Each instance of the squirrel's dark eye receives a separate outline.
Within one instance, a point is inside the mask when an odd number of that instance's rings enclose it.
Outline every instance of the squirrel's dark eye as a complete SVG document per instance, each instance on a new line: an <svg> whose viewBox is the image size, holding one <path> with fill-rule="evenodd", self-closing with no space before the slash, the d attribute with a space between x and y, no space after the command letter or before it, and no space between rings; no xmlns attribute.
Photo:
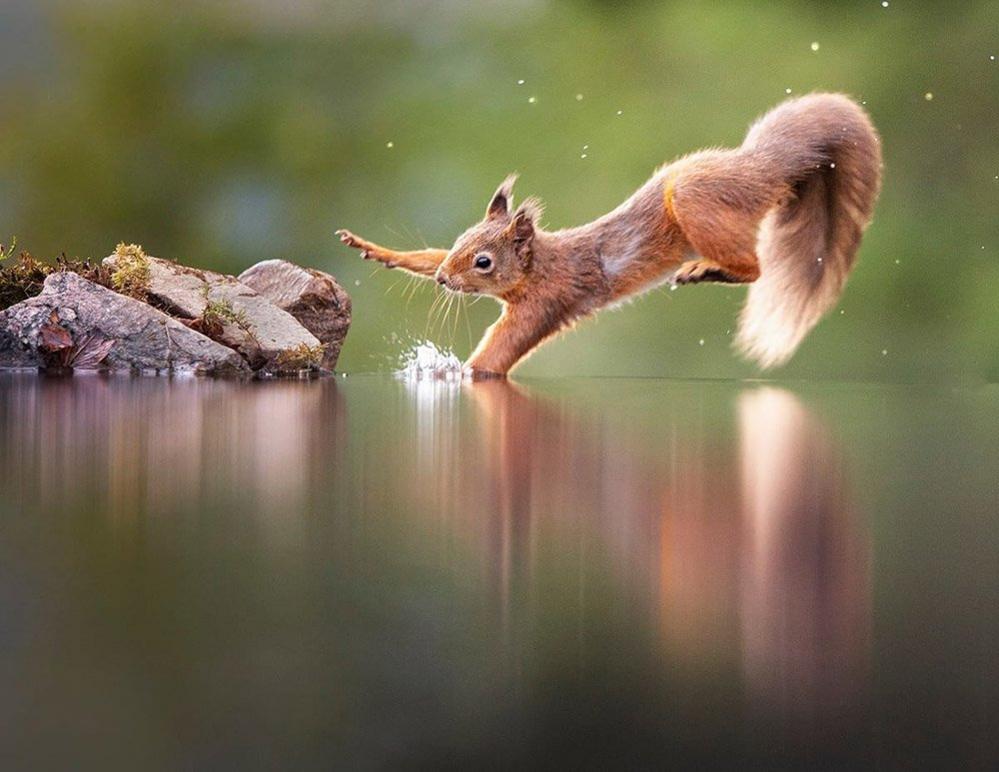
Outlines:
<svg viewBox="0 0 999 772"><path fill-rule="evenodd" d="M474 260L474 266L476 269L485 271L491 269L493 264L492 258L488 255L483 253L476 256Z"/></svg>

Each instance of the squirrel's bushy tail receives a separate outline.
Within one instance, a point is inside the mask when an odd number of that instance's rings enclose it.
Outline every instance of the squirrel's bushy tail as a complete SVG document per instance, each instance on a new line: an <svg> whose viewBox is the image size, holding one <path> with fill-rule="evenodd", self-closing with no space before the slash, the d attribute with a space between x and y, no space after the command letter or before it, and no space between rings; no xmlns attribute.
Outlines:
<svg viewBox="0 0 999 772"><path fill-rule="evenodd" d="M870 217L880 188L881 162L880 140L866 113L854 101L838 94L815 94L783 103L761 118L750 130L741 148L767 176L773 173L772 184L786 186L788 193L761 223L757 246L761 275L749 288L747 302L741 314L736 344L743 354L768 367L787 362L803 338L839 298Z"/></svg>

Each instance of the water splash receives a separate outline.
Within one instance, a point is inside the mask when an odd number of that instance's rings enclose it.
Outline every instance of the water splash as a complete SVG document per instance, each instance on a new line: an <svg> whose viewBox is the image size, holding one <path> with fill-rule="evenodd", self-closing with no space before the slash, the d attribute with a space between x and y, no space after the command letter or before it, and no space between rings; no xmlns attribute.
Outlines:
<svg viewBox="0 0 999 772"><path fill-rule="evenodd" d="M462 363L454 352L449 349L441 349L428 340L417 343L401 357L400 368L396 373L405 380L410 381L433 380L456 381L460 380L462 376Z"/></svg>

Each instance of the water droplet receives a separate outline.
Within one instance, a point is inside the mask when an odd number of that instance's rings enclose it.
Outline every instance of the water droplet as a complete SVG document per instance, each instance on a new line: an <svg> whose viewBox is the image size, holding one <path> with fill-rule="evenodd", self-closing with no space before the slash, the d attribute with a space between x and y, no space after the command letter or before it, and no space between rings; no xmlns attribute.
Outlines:
<svg viewBox="0 0 999 772"><path fill-rule="evenodd" d="M898 265L900 264L900 260L899 259L895 259L895 264Z"/></svg>
<svg viewBox="0 0 999 772"><path fill-rule="evenodd" d="M361 282L359 279L354 281L355 286L361 286Z"/></svg>
<svg viewBox="0 0 999 772"><path fill-rule="evenodd" d="M389 140L386 144L386 148L391 149L394 147L394 142L390 141Z"/></svg>
<svg viewBox="0 0 999 772"><path fill-rule="evenodd" d="M792 89L789 87L784 89L786 94L790 94L792 93Z"/></svg>
<svg viewBox="0 0 999 772"><path fill-rule="evenodd" d="M618 110L616 113L616 115L620 116L623 114L623 110Z"/></svg>
<svg viewBox="0 0 999 772"><path fill-rule="evenodd" d="M525 80L524 79L520 79L517 81L517 85L523 85L525 84Z"/></svg>
<svg viewBox="0 0 999 772"><path fill-rule="evenodd" d="M888 0L882 0L881 5L883 8L887 8L889 7L889 3Z"/></svg>
<svg viewBox="0 0 999 772"><path fill-rule="evenodd" d="M577 93L575 96L576 101L582 101L584 97L582 93Z"/></svg>
<svg viewBox="0 0 999 772"><path fill-rule="evenodd" d="M887 356L888 352L888 350L883 348L881 352L882 356Z"/></svg>
<svg viewBox="0 0 999 772"><path fill-rule="evenodd" d="M586 153L582 153L580 157L582 159L588 158Z"/></svg>
<svg viewBox="0 0 999 772"><path fill-rule="evenodd" d="M537 102L537 98L534 96L532 96L528 98L528 102L531 104L535 104Z"/></svg>
<svg viewBox="0 0 999 772"><path fill-rule="evenodd" d="M702 346L706 345L705 344L705 340L704 339L700 339L699 341L699 345Z"/></svg>
<svg viewBox="0 0 999 772"><path fill-rule="evenodd" d="M820 48L820 46L819 42L812 42L810 47L813 52L817 52Z"/></svg>
<svg viewBox="0 0 999 772"><path fill-rule="evenodd" d="M587 145L583 145L582 149L585 151L586 150L588 150L588 143Z"/></svg>
<svg viewBox="0 0 999 772"><path fill-rule="evenodd" d="M926 92L923 98L927 101L932 101L934 97L934 96L932 92Z"/></svg>

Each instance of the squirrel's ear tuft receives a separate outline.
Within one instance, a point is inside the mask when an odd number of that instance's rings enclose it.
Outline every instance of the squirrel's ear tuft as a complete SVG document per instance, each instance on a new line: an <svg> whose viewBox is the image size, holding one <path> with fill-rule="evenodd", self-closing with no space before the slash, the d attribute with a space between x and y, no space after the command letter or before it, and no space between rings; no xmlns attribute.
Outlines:
<svg viewBox="0 0 999 772"><path fill-rule="evenodd" d="M512 173L504 180L495 193L487 208L486 216L489 218L502 217L508 217L512 200L512 192L513 186L517 178L517 173Z"/></svg>
<svg viewBox="0 0 999 772"><path fill-rule="evenodd" d="M513 220L509 228L515 251L521 264L525 268L531 263L532 245L538 220L542 214L543 206L539 200L533 197L525 200L517 209L513 216Z"/></svg>

